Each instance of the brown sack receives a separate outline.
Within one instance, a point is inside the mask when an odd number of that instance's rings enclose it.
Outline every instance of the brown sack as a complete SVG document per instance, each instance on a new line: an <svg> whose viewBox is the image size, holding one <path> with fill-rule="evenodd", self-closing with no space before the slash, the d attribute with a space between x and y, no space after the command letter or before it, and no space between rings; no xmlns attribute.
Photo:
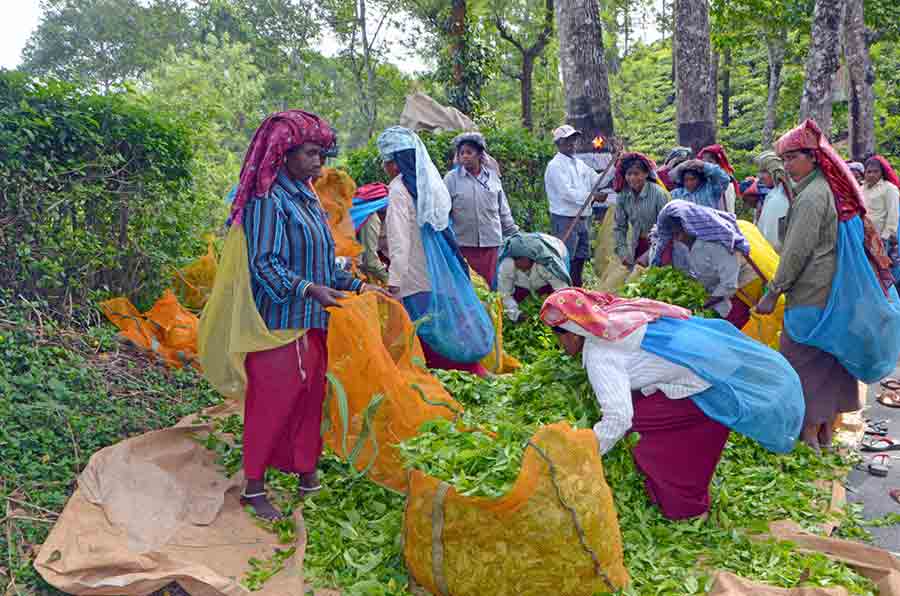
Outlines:
<svg viewBox="0 0 900 596"><path fill-rule="evenodd" d="M816 587L800 588L777 588L743 578L727 572L718 572L715 577L715 582L708 596L835 596L848 596L847 590L841 587L829 588Z"/></svg>
<svg viewBox="0 0 900 596"><path fill-rule="evenodd" d="M270 559L276 548L287 549L293 545L278 545L276 536L258 527L238 503L242 474L228 480L215 464L215 455L192 438L211 429L207 425L189 425L150 432L96 452L79 478L79 485L38 554L34 566L46 581L64 592L78 595L145 596L176 580L193 596L244 595L251 593L239 583L249 568L249 558ZM283 570L267 582L257 595L303 594L302 565L306 534L298 511L298 550Z"/></svg>

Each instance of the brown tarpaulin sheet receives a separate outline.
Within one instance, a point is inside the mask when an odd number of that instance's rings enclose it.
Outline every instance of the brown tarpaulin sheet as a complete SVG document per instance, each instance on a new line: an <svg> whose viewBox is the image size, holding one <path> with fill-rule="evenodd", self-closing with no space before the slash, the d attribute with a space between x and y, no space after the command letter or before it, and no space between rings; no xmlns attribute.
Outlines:
<svg viewBox="0 0 900 596"><path fill-rule="evenodd" d="M460 111L452 107L445 107L424 93L418 92L408 96L399 121L400 125L415 131L450 131L454 130L469 131L476 130L474 122Z"/></svg>
<svg viewBox="0 0 900 596"><path fill-rule="evenodd" d="M286 549L292 546L278 544L276 536L256 525L238 503L242 474L226 479L215 463L215 455L193 439L196 433L208 432L210 426L185 424L129 439L95 453L78 480L78 486L35 560L37 571L54 587L75 595L145 596L176 580L191 596L246 595L251 593L240 584L252 556L266 561L277 548ZM306 539L301 516L298 512L298 545L293 559L256 594L270 596L303 593L302 561Z"/></svg>

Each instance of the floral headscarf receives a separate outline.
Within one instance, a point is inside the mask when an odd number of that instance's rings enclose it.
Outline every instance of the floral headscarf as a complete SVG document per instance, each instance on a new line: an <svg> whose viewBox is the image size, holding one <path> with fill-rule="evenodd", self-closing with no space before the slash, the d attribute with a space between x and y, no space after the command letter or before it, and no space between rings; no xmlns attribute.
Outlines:
<svg viewBox="0 0 900 596"><path fill-rule="evenodd" d="M685 320L692 316L688 309L648 299L624 299L608 293L597 292L576 288L565 288L556 291L546 299L541 309L540 318L546 324L553 327L562 326L567 323L574 323L595 337L610 341L619 341L645 325L662 317L667 317Z"/></svg>
<svg viewBox="0 0 900 596"><path fill-rule="evenodd" d="M255 133L245 156L229 219L230 225L241 224L244 206L251 198L264 196L268 194L284 162L285 156L289 150L308 142L316 144L327 150L335 146L336 138L335 133L326 121L314 114L300 110L290 110L272 114L265 119Z"/></svg>

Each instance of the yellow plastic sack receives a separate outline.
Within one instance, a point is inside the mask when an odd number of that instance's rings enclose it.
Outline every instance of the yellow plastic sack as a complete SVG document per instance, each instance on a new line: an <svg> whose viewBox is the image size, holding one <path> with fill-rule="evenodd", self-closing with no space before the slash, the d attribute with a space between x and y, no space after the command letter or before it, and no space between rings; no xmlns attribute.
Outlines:
<svg viewBox="0 0 900 596"><path fill-rule="evenodd" d="M345 171L325 167L322 171L322 176L314 181L314 186L321 202L329 217L329 224L335 243L335 255L341 257L355 257L363 253L363 247L357 242L350 212L352 205L352 199L356 191L356 185L353 179Z"/></svg>
<svg viewBox="0 0 900 596"><path fill-rule="evenodd" d="M611 203L608 208L603 220L601 224L595 227L594 247L592 263L595 277L602 278L609 263L609 257L614 255L615 242L614 235L614 225L616 205Z"/></svg>
<svg viewBox="0 0 900 596"><path fill-rule="evenodd" d="M121 297L101 302L100 307L109 320L120 329L120 335L138 347L153 353L168 365L178 368L188 365L196 364L198 320L196 316L182 307L172 290L167 290L147 313L141 314L127 298Z"/></svg>
<svg viewBox="0 0 900 596"><path fill-rule="evenodd" d="M545 596L551 594L586 596L614 591L627 585L629 576L623 562L623 549L617 516L592 430L575 430L564 422L540 428L526 449L520 474L510 493L498 499L460 496L452 487L419 471L411 471L404 523L404 554L409 574L431 594L461 596Z"/></svg>
<svg viewBox="0 0 900 596"><path fill-rule="evenodd" d="M413 324L401 303L378 293L367 293L342 301L342 307L331 309L328 337L329 374L338 383L331 383L326 398L324 421L324 442L338 455L351 462L358 471L365 471L372 480L384 486L402 492L406 490L406 473L396 445L416 435L420 426L429 420L441 417L453 420L464 408L447 393L439 381L424 368L424 356ZM342 412L342 403L346 403L346 410Z"/></svg>
<svg viewBox="0 0 900 596"><path fill-rule="evenodd" d="M243 362L247 353L277 348L301 337L305 330L269 330L258 311L252 293L250 278L246 237L242 225L233 225L229 229L212 291L199 319L198 342L199 360L207 380L222 396L244 400L247 379Z"/></svg>
<svg viewBox="0 0 900 596"><path fill-rule="evenodd" d="M758 278L738 290L735 296L752 308L761 299L766 283L774 277L779 265L779 256L755 225L747 221L738 220L739 229L747 239L751 247L750 258L766 279ZM777 350L779 346L783 322L785 299L782 294L777 303L776 308L770 315L760 315L752 311L750 320L742 329L743 333Z"/></svg>
<svg viewBox="0 0 900 596"><path fill-rule="evenodd" d="M173 276L174 288L184 305L192 309L202 309L208 299L215 281L217 266L217 260L214 243L214 237L210 234L207 238L207 253L182 269L176 269Z"/></svg>
<svg viewBox="0 0 900 596"><path fill-rule="evenodd" d="M596 287L591 289L602 292L618 293L622 288L626 284L636 280L647 270L644 266L636 265L630 269L624 265L622 263L617 256L611 254L608 258L604 274L600 279Z"/></svg>
<svg viewBox="0 0 900 596"><path fill-rule="evenodd" d="M494 374L504 374L513 372L521 367L521 362L503 350L503 306L501 297L497 294L493 300L493 305L489 304L485 305L491 317L495 331L495 343L492 350L479 363ZM483 300L486 295L493 295L485 279L470 267L469 272L472 283Z"/></svg>

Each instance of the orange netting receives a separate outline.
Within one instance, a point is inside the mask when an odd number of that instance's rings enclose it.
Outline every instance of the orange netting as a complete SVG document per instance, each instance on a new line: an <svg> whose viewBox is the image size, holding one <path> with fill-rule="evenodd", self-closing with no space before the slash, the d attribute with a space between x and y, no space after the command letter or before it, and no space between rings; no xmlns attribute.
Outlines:
<svg viewBox="0 0 900 596"><path fill-rule="evenodd" d="M411 471L404 523L404 557L412 578L434 595L481 596L489 585L490 593L522 596L556 594L583 596L614 591L627 585L629 576L623 562L623 546L611 490L606 482L595 436L591 430L577 430L562 422L540 428L526 448L520 474L510 493L499 499L460 496L451 486L419 471Z"/></svg>
<svg viewBox="0 0 900 596"><path fill-rule="evenodd" d="M356 240L355 232L349 211L352 205L352 199L356 189L356 184L347 172L325 167L322 171L322 176L314 182L315 189L329 217L329 223L335 243L335 256L355 257L363 253L363 248Z"/></svg>
<svg viewBox="0 0 900 596"><path fill-rule="evenodd" d="M396 491L406 490L406 473L396 445L416 435L420 426L426 421L440 417L451 419L463 409L444 389L439 381L424 368L424 356L412 322L400 303L380 294L368 293L342 302L342 308L331 309L328 339L329 371L338 382L330 387L326 405L324 442L340 456L349 459L358 470L368 469L369 478ZM346 395L347 432L345 436L340 394L342 390Z"/></svg>
<svg viewBox="0 0 900 596"><path fill-rule="evenodd" d="M179 368L189 364L196 366L197 348L197 339L199 320L195 315L182 307L172 290L167 290L147 313L140 313L128 299L120 297L102 302L100 307L109 320L120 329L121 335L135 345L155 354L167 364Z"/></svg>
<svg viewBox="0 0 900 596"><path fill-rule="evenodd" d="M213 235L208 235L207 240L207 253L181 269L176 269L173 276L173 282L174 288L184 305L189 308L199 310L204 306L213 288L217 269L217 259Z"/></svg>

